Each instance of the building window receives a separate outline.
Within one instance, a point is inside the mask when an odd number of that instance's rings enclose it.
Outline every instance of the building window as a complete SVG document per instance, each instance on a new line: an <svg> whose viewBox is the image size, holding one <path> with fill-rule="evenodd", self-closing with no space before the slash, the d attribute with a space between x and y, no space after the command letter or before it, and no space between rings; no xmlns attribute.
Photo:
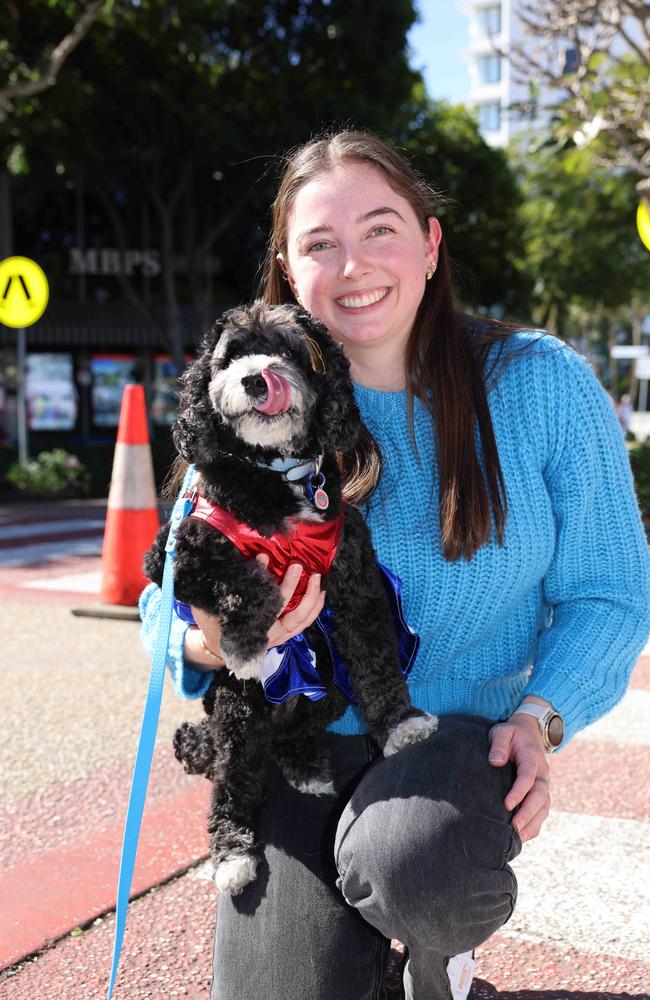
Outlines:
<svg viewBox="0 0 650 1000"><path fill-rule="evenodd" d="M499 102L489 102L479 106L478 111L479 129L483 132L495 132L500 130L501 126L501 106Z"/></svg>
<svg viewBox="0 0 650 1000"><path fill-rule="evenodd" d="M574 47L570 47L565 50L564 58L563 75L566 75L575 73L579 67L579 55L578 50Z"/></svg>
<svg viewBox="0 0 650 1000"><path fill-rule="evenodd" d="M477 61L480 83L487 84L498 83L501 79L501 56L493 53L488 55L480 56Z"/></svg>
<svg viewBox="0 0 650 1000"><path fill-rule="evenodd" d="M478 24L483 35L492 36L498 35L501 31L501 5L494 5L481 8L477 11Z"/></svg>

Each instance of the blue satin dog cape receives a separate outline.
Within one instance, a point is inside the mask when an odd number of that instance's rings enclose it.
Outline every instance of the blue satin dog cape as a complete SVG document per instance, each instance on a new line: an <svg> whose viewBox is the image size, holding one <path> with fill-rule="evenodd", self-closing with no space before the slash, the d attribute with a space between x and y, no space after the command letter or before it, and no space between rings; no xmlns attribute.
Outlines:
<svg viewBox="0 0 650 1000"><path fill-rule="evenodd" d="M286 642L269 650L263 662L261 676L266 700L279 705L298 693L315 701L325 696L327 691L318 674L315 651L306 635L301 633ZM401 579L383 564L377 561L395 625L401 668L405 678L409 675L416 657L420 641L419 637L406 623L403 611L402 596L403 585ZM334 673L334 683L347 700L355 704L348 670L336 646L334 638L334 617L331 608L326 604L316 620L330 652ZM174 599L174 609L179 618L195 624L189 605Z"/></svg>

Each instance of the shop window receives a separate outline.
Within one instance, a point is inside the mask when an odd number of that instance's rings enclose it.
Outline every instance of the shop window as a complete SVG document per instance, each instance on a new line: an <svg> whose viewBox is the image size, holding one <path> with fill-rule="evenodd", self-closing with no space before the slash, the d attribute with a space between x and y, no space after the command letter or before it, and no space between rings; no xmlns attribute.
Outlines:
<svg viewBox="0 0 650 1000"><path fill-rule="evenodd" d="M177 370L170 355L161 355L154 356L154 373L151 409L152 420L156 425L165 426L171 425L177 415L178 405L178 391L179 387ZM185 361L189 363L192 359L190 355L186 355Z"/></svg>
<svg viewBox="0 0 650 1000"><path fill-rule="evenodd" d="M75 427L77 416L77 399L74 382L72 355L67 353L29 353L26 359L26 378L25 382L28 423L29 429L34 431L71 430Z"/></svg>
<svg viewBox="0 0 650 1000"><path fill-rule="evenodd" d="M101 427L118 427L123 390L125 385L136 381L135 372L136 361L134 355L93 355L90 360L92 417L93 425Z"/></svg>

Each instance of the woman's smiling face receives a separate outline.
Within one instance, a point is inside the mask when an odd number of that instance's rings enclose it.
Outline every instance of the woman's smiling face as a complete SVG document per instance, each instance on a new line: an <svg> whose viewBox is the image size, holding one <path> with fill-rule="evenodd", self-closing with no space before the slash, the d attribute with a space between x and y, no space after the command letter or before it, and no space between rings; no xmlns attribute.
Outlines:
<svg viewBox="0 0 650 1000"><path fill-rule="evenodd" d="M334 169L318 176L299 189L289 218L285 266L292 289L307 310L327 326L332 337L349 348L381 345L404 350L425 288L427 266L436 263L441 231L436 219L430 217L426 233L408 201L392 189L379 169L362 163L351 162L337 165Z"/></svg>

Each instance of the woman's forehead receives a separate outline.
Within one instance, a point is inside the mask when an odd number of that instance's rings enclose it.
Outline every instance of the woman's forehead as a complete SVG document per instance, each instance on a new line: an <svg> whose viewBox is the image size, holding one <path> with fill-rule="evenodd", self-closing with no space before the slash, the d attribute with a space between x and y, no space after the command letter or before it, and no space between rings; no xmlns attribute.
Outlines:
<svg viewBox="0 0 650 1000"><path fill-rule="evenodd" d="M288 221L288 233L291 240L299 239L301 235L317 227L324 226L333 228L338 223L345 221L362 223L368 214L384 207L403 212L408 211L414 216L413 210L405 198L393 190L379 169L370 165L355 163L339 164L330 171L320 174L298 189Z"/></svg>

